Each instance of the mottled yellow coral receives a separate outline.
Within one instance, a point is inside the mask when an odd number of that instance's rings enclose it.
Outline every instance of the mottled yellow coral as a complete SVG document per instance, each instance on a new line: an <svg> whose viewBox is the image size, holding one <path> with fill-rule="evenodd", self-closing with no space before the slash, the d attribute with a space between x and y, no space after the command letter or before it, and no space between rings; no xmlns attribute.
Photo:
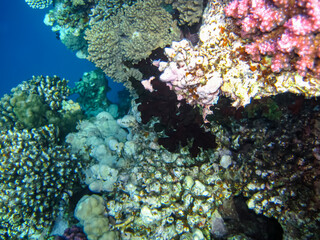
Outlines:
<svg viewBox="0 0 320 240"><path fill-rule="evenodd" d="M183 25L186 24L190 26L199 22L200 22L201 17L203 12L203 1L201 0L175 0L172 5L173 8L178 10L179 12L179 24Z"/></svg>

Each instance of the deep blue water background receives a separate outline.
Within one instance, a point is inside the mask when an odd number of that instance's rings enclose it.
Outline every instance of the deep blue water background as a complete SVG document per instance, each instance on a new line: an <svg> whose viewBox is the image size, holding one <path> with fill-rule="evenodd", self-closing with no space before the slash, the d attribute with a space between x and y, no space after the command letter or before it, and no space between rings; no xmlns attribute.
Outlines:
<svg viewBox="0 0 320 240"><path fill-rule="evenodd" d="M94 65L87 60L77 58L74 52L68 49L56 38L56 34L51 31L51 27L46 26L43 22L44 16L49 9L40 10L31 8L26 4L24 0L0 0L0 8L2 11L0 15L0 42L1 50L0 55L1 59L0 66L0 98L6 93L10 93L11 88L15 87L21 82L29 79L34 75L47 75L51 76L56 75L60 77L69 80L69 85L74 87L74 82L79 80L84 72L90 71L95 69ZM117 102L117 91L123 89L122 85L109 81L109 86L113 89L108 93L108 97L112 102Z"/></svg>

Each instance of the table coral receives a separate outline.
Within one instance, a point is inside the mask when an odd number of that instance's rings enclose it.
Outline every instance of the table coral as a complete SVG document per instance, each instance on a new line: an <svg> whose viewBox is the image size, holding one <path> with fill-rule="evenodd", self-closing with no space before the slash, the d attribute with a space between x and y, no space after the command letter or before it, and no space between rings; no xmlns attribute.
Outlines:
<svg viewBox="0 0 320 240"><path fill-rule="evenodd" d="M43 9L48 7L52 4L53 0L25 0L25 1L31 8L38 9Z"/></svg>
<svg viewBox="0 0 320 240"><path fill-rule="evenodd" d="M1 200L0 205L0 226L1 230L0 235L0 239L38 239L41 234L45 236L57 216L60 205L68 202L69 197L68 192L72 192L74 184L78 182L79 173L81 164L77 160L75 155L69 153L69 148L58 144L57 129L52 125L47 125L42 127L29 130L20 130L16 129L0 132L0 179L1 183L0 192L0 196Z"/></svg>
<svg viewBox="0 0 320 240"><path fill-rule="evenodd" d="M171 15L164 10L161 6L161 1L151 0L146 1L137 1L133 6L126 6L114 15L105 20L95 21L94 18L90 20L90 29L86 30L86 39L89 45L88 48L89 55L88 59L93 62L105 72L109 76L118 81L125 82L129 76L134 75L139 81L143 75L136 69L129 66L132 64L137 63L141 60L146 58L150 55L152 51L159 47L164 47L172 41L179 38L180 32L176 24L172 19Z"/></svg>
<svg viewBox="0 0 320 240"><path fill-rule="evenodd" d="M305 76L309 72L316 77L320 78L320 66L319 62L320 54L320 2L316 0L288 1L274 0L270 1L260 0L242 0L244 1L234 0L225 9L226 15L237 19L236 24L241 27L241 36L253 40L245 48L247 53L256 61L260 61L265 55L272 56L271 69L274 72L279 72L283 69L291 69L292 65L301 76Z"/></svg>

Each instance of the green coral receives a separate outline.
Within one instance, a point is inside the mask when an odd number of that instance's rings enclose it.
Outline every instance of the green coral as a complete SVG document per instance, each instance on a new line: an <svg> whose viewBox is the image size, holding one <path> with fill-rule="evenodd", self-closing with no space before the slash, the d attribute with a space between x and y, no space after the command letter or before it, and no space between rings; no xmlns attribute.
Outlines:
<svg viewBox="0 0 320 240"><path fill-rule="evenodd" d="M258 101L254 101L245 108L248 115L248 118L255 118L261 116L262 116L272 121L278 121L280 120L282 116L282 112L276 101L269 97Z"/></svg>
<svg viewBox="0 0 320 240"><path fill-rule="evenodd" d="M108 82L104 72L100 69L96 69L96 70L89 72L84 73L81 81L76 83L76 87L72 89L72 93L76 93L79 94L77 101L80 105L86 115L93 116L97 115L97 113L101 112L106 110L110 104L109 100L107 98L107 93L110 89L108 86Z"/></svg>
<svg viewBox="0 0 320 240"><path fill-rule="evenodd" d="M13 94L4 96L0 102L0 130L8 130L14 127L20 129L29 129L39 127L48 124L53 124L60 129L60 136L64 136L71 131L75 129L76 121L82 118L82 113L79 104L74 103L70 100L66 101L69 94L69 89L67 86L67 81L56 76L52 77L34 76L31 80L22 82L18 87L12 89Z"/></svg>

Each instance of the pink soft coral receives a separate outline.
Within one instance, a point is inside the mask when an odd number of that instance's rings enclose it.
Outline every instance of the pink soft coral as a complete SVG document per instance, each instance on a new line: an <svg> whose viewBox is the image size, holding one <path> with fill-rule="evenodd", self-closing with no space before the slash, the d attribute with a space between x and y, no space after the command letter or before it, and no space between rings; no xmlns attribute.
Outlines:
<svg viewBox="0 0 320 240"><path fill-rule="evenodd" d="M295 1L283 0L233 0L225 9L225 14L237 19L236 24L241 27L241 37L253 40L252 42L246 45L245 50L251 56L254 61L260 61L262 55L268 55L273 56L270 69L274 72L279 72L283 69L290 69L292 65L300 75L305 76L308 71L319 77L320 71L320 0L299 0Z"/></svg>

